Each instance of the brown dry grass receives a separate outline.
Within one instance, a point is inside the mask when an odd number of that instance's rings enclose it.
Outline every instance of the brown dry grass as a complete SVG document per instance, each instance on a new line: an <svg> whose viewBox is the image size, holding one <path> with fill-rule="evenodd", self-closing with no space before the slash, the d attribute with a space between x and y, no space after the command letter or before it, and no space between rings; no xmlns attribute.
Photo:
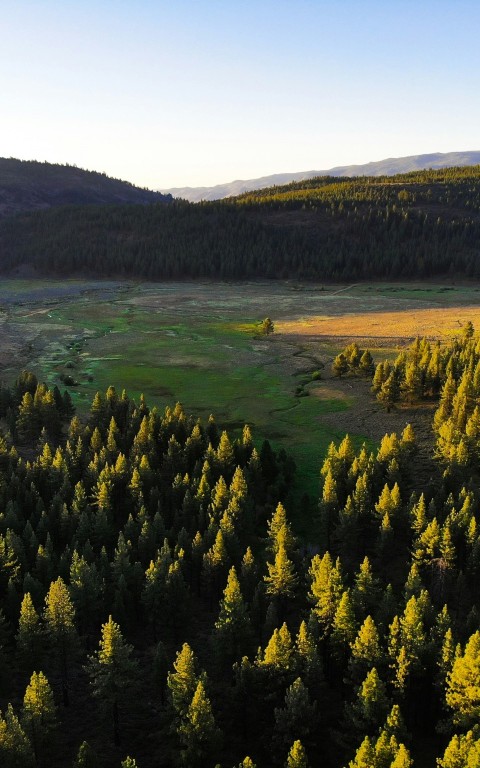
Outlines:
<svg viewBox="0 0 480 768"><path fill-rule="evenodd" d="M470 320L477 328L480 320L480 306L462 306L449 308L410 309L402 311L349 313L332 316L327 315L315 316L289 321L278 321L275 328L278 333L295 336L310 336L336 338L397 340L398 339L413 339L417 336L433 339L450 337L457 332Z"/></svg>

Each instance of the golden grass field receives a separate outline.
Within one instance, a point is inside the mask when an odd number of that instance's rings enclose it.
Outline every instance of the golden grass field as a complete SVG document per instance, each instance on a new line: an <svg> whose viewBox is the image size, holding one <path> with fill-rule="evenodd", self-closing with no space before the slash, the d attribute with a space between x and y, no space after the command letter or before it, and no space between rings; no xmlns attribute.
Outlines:
<svg viewBox="0 0 480 768"><path fill-rule="evenodd" d="M310 337L321 337L360 340L365 344L370 339L375 340L375 347L382 341L387 342L388 346L394 341L408 341L418 336L433 340L450 338L456 333L470 320L477 328L480 323L480 305L420 309L410 308L402 310L386 311L347 312L342 315L325 315L313 316L292 320L284 320L276 323L276 329L280 334Z"/></svg>

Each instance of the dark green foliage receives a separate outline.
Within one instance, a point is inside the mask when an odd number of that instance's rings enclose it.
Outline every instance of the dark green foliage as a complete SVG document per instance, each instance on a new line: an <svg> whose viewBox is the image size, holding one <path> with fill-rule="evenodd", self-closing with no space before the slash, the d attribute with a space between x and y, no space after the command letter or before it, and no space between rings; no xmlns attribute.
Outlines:
<svg viewBox="0 0 480 768"><path fill-rule="evenodd" d="M98 768L99 764L98 760L93 750L88 743L89 742L84 741L80 746L77 756L73 764L73 768Z"/></svg>
<svg viewBox="0 0 480 768"><path fill-rule="evenodd" d="M129 206L72 206L5 218L0 225L0 241L4 270L15 269L18 264L33 264L40 274L85 274L101 276L133 276L154 279L206 278L283 278L353 280L367 278L448 275L478 276L477 250L480 228L480 166L412 172L401 176L348 179L324 177L248 193L235 199L197 204L175 201L171 205Z"/></svg>
<svg viewBox="0 0 480 768"><path fill-rule="evenodd" d="M61 428L53 440L41 420L28 438L28 421L20 419L19 454L9 448L10 436L0 446L0 611L0 636L4 714L0 720L0 754L6 766L20 754L27 767L33 750L45 763L49 741L65 745L65 754L52 756L60 768L86 764L117 768L125 754L135 755L138 765L237 766L246 754L254 765L322 767L409 768L412 762L404 742L416 753L429 743L432 766L451 740L440 765L450 765L456 754L475 755L474 738L468 735L478 720L480 532L477 512L480 499L480 340L469 327L443 347L418 339L395 360L377 367L374 378L377 391L394 375L399 385L398 396L411 402L440 397L433 423L437 457L430 460L428 481L416 473L417 441L412 427L384 436L376 450L357 449L349 436L330 446L321 469L317 541L301 542L291 525L293 470L286 455L266 443L257 451L248 427L234 439L210 418L206 424L185 414L179 405L160 413L141 399L136 403L112 388L94 398L87 425L75 417L63 428L60 399L25 372L4 398L16 421L25 404L45 417L52 401ZM348 375L372 374L372 361L354 344L344 350ZM34 672L21 724L9 707ZM55 708L51 691L71 695L71 708ZM95 654L93 650L103 622L102 639ZM438 729L447 735L440 745Z"/></svg>
<svg viewBox="0 0 480 768"><path fill-rule="evenodd" d="M131 658L133 647L124 641L120 628L110 616L108 622L102 626L102 636L97 653L89 657L87 669L92 687L93 693L98 699L102 709L110 709L113 721L114 745L120 745L120 705L133 695L137 668L136 662Z"/></svg>
<svg viewBox="0 0 480 768"><path fill-rule="evenodd" d="M102 173L84 170L72 165L63 165L44 162L19 160L14 158L0 158L0 200L3 216L11 215L25 210L73 204L144 203L169 202L170 197L156 192L136 187L132 184L109 177Z"/></svg>

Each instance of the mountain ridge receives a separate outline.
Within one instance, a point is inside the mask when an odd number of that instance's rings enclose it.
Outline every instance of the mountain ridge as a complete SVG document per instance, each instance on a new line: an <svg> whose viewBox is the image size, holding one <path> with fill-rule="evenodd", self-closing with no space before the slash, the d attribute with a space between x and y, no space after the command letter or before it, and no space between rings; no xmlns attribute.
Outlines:
<svg viewBox="0 0 480 768"><path fill-rule="evenodd" d="M130 203L145 204L170 201L172 197L155 191L140 188L128 182L110 177L103 173L85 170L73 165L54 164L32 160L21 160L14 158L0 158L0 218L23 212L74 204L117 204Z"/></svg>
<svg viewBox="0 0 480 768"><path fill-rule="evenodd" d="M246 192L313 178L317 176L376 176L391 175L429 168L430 169L480 164L480 151L461 151L457 152L420 154L397 158L393 157L378 161L374 161L364 164L338 166L325 170L321 170L273 174L249 180L238 179L231 182L211 186L193 187L178 187L159 190L165 194L170 194L174 197L185 199L191 202L198 202L202 200L217 200L240 195Z"/></svg>

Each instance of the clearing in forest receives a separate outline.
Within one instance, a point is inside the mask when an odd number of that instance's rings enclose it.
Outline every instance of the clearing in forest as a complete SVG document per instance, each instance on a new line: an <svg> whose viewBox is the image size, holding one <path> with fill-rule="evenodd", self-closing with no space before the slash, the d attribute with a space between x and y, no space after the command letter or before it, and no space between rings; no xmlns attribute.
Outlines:
<svg viewBox="0 0 480 768"><path fill-rule="evenodd" d="M136 398L142 391L150 404L163 408L180 400L186 410L207 418L212 411L221 425L234 432L246 421L252 426L257 440L269 439L275 448L284 447L294 458L298 467L297 496L306 492L315 500L318 489L318 474L328 443L350 433L358 445L366 439L373 446L386 431L401 430L408 420L428 439L428 414L411 407L400 408L387 416L370 393L369 382L359 379L337 379L331 375L331 361L341 348L354 339L362 347L370 346L376 360L395 353L418 335L447 340L469 320L480 326L480 290L474 285L463 286L415 284L318 285L276 282L226 284L220 283L166 283L152 284L117 281L43 281L7 280L0 284L0 359L4 381L9 384L23 367L31 369L50 385L67 386L79 411L87 411L94 393L112 385ZM275 332L266 338L259 335L257 323L268 316L274 320Z"/></svg>

